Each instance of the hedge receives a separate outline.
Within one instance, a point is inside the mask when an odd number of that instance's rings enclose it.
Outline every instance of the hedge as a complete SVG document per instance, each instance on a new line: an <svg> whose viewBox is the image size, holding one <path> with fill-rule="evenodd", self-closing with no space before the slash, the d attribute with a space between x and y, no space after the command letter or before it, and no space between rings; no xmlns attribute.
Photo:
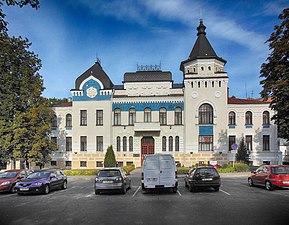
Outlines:
<svg viewBox="0 0 289 225"><path fill-rule="evenodd" d="M94 176L98 173L99 169L73 169L71 170L64 170L64 173L68 176ZM134 170L135 169L135 165L133 163L132 165L126 166L121 167L127 172L130 172Z"/></svg>

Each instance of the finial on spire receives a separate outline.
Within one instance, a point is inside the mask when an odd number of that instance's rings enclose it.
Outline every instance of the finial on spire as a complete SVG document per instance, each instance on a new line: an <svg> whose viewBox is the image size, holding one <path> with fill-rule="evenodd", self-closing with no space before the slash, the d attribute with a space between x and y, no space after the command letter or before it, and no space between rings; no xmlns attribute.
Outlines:
<svg viewBox="0 0 289 225"><path fill-rule="evenodd" d="M201 19L200 18L200 23L198 27L197 26L197 31L198 31L197 35L198 37L201 33L202 34L206 35L205 28L206 30L206 26L203 24L203 20Z"/></svg>

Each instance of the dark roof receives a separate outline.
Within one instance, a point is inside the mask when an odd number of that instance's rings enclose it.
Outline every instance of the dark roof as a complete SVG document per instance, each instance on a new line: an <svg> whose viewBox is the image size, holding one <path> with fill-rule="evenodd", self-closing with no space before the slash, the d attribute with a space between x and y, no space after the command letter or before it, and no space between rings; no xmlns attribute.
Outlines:
<svg viewBox="0 0 289 225"><path fill-rule="evenodd" d="M174 84L173 85L174 90L175 89L179 88L183 88L184 86L184 84L182 83L176 83Z"/></svg>
<svg viewBox="0 0 289 225"><path fill-rule="evenodd" d="M56 104L51 107L71 107L72 106L72 102L64 102L62 103Z"/></svg>
<svg viewBox="0 0 289 225"><path fill-rule="evenodd" d="M79 90L80 85L82 82L84 80L90 76L92 75L93 76L102 82L103 85L105 89L111 89L113 86L113 84L108 76L104 71L101 66L99 62L97 62L92 66L76 79L75 84L75 89L78 90Z"/></svg>
<svg viewBox="0 0 289 225"><path fill-rule="evenodd" d="M265 101L264 99L251 99L253 98L243 99L237 98L234 96L228 98L228 104L268 104L272 101L270 100L269 99Z"/></svg>
<svg viewBox="0 0 289 225"><path fill-rule="evenodd" d="M167 71L155 70L157 71L143 71L129 72L124 74L124 82L148 82L165 81L172 81L172 76L171 72Z"/></svg>
<svg viewBox="0 0 289 225"><path fill-rule="evenodd" d="M115 85L114 84L113 89L118 90L123 90L124 89L124 85Z"/></svg>
<svg viewBox="0 0 289 225"><path fill-rule="evenodd" d="M196 41L190 54L188 59L182 62L181 63L180 70L184 71L183 70L183 64L197 59L217 59L225 63L226 63L226 60L225 60L220 57L219 58L208 40L206 36L206 32L205 31L206 27L201 20L199 25L197 28L198 31L197 36L198 36Z"/></svg>

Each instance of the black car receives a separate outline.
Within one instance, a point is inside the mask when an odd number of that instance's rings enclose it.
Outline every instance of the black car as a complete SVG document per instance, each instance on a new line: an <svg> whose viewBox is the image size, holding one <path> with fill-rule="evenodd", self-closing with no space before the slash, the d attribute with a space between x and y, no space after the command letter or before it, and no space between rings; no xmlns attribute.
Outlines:
<svg viewBox="0 0 289 225"><path fill-rule="evenodd" d="M58 188L65 189L67 188L67 178L65 174L60 170L54 169L50 169L52 170L43 170L35 172L31 174L25 179L22 180L15 185L15 190L16 190L18 194L35 193L39 193L48 194L51 190L60 189Z"/></svg>
<svg viewBox="0 0 289 225"><path fill-rule="evenodd" d="M208 188L212 187L215 191L219 191L219 188L221 184L220 176L216 169L214 167L210 166L202 166L198 167L195 167L189 170L185 177L185 186L189 188L190 191L194 191L195 189L204 187Z"/></svg>

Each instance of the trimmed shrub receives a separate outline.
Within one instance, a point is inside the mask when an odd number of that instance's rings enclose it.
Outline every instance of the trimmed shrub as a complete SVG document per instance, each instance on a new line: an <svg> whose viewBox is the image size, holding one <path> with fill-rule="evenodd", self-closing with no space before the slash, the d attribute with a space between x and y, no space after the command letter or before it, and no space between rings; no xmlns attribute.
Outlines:
<svg viewBox="0 0 289 225"><path fill-rule="evenodd" d="M134 170L135 169L135 165L133 164L128 166L123 166L122 168L128 173Z"/></svg>
<svg viewBox="0 0 289 225"><path fill-rule="evenodd" d="M68 176L94 176L98 173L99 169L76 169L74 170L64 170L64 173Z"/></svg>
<svg viewBox="0 0 289 225"><path fill-rule="evenodd" d="M188 172L190 168L188 167L177 167L177 173L180 174L184 174L188 173Z"/></svg>
<svg viewBox="0 0 289 225"><path fill-rule="evenodd" d="M117 164L115 156L112 145L110 145L107 149L107 151L105 155L104 163L104 167L116 167Z"/></svg>
<svg viewBox="0 0 289 225"><path fill-rule="evenodd" d="M218 169L219 174L220 173L224 173L241 172L249 172L249 166L247 164L243 163L235 163L233 168L233 164L227 164L223 165L223 167Z"/></svg>

